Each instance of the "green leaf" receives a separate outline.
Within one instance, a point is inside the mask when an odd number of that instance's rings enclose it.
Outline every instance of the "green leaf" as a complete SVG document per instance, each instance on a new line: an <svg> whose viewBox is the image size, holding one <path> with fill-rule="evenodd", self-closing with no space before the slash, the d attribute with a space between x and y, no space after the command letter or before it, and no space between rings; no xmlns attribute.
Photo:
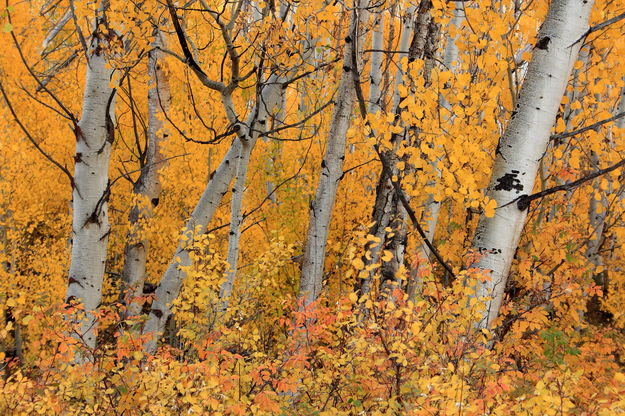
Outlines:
<svg viewBox="0 0 625 416"><path fill-rule="evenodd" d="M4 33L8 33L12 31L13 29L13 28L12 24L7 22L8 23L5 23L3 27L3 31Z"/></svg>

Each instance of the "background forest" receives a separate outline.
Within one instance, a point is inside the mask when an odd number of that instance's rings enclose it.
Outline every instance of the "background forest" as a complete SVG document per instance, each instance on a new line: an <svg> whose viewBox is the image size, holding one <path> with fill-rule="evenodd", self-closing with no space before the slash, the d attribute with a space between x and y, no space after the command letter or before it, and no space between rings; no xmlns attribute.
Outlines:
<svg viewBox="0 0 625 416"><path fill-rule="evenodd" d="M613 415L625 413L625 180L625 2L621 0L302 0L298 1L214 0L5 0L0 7L0 342L0 414L94 415L399 415Z"/></svg>

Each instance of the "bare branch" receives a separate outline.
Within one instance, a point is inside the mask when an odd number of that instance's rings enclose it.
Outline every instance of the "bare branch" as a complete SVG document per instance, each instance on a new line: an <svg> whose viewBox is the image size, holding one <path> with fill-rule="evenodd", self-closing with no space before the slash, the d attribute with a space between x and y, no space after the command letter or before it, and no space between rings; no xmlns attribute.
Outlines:
<svg viewBox="0 0 625 416"><path fill-rule="evenodd" d="M613 165L606 168L595 171L575 181L570 182L557 186L529 195L522 195L507 203L497 208L502 208L516 202L518 209L522 211L528 208L531 202L537 199L543 198L548 195L558 192L571 190L585 183L598 177L611 172L625 165L625 159L622 160Z"/></svg>
<svg viewBox="0 0 625 416"><path fill-rule="evenodd" d="M17 115L12 104L9 99L7 94L1 81L0 82L0 92L1 92L9 110L11 113L15 122L16 122L27 138L40 153L49 161L55 166L61 170L68 178L72 187L74 186L74 182L73 177L69 171L66 167L62 165L54 159L45 151L42 148L33 137L20 120Z"/></svg>
<svg viewBox="0 0 625 416"><path fill-rule="evenodd" d="M551 140L555 141L575 136L586 132L587 131L596 129L604 124L609 123L618 119L625 117L625 112L621 112L609 118L592 124L583 128L569 132L562 133L550 136Z"/></svg>
<svg viewBox="0 0 625 416"><path fill-rule="evenodd" d="M183 61L192 69L200 81L207 87L217 91L222 92L227 88L223 83L216 81L210 79L195 60L189 48L183 28L182 28L174 6L171 0L166 0L167 6L171 16L175 31L185 58Z"/></svg>

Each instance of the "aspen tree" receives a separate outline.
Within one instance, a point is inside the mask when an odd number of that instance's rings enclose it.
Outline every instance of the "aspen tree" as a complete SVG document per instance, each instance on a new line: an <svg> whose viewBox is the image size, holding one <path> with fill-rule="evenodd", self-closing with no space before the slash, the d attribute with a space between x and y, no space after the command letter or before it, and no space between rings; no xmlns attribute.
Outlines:
<svg viewBox="0 0 625 416"><path fill-rule="evenodd" d="M352 53L359 57L365 40L359 23L367 21L368 12L358 0L355 4L349 26L349 32L345 38L345 44L343 54L343 65L328 135L327 146L321 166L321 172L314 199L311 203L309 213L309 222L304 251L304 256L299 291L299 298L303 301L302 306L307 306L316 300L321 291L323 280L323 274L327 240L333 208L339 183L343 174L343 164L345 155L346 135L350 122L354 101Z"/></svg>
<svg viewBox="0 0 625 416"><path fill-rule="evenodd" d="M107 25L106 12L107 2L102 2L97 12L93 34L90 40L81 118L74 129L76 142L72 207L73 213L71 259L66 297L66 302L79 302L84 309L86 315L80 324L80 333L76 335L87 347L94 348L96 341L96 322L93 313L100 305L107 252L108 237L110 232L108 212L109 184L108 172L111 148L114 138L114 111L116 90L110 85L114 70L108 61L110 43L106 40L111 33L102 33L110 30Z"/></svg>
<svg viewBox="0 0 625 416"><path fill-rule="evenodd" d="M390 181L390 173L383 170L380 175L376 189L376 197L372 217L373 225L368 232L374 237L372 242L365 247L370 251L369 257L365 256L365 265L371 265L376 264L379 260L381 250L385 242L386 230L390 224L394 209L392 185ZM397 69L396 73L392 99L392 111L396 114L399 110L400 97L399 94L399 87L403 82L403 75L405 70L403 63L403 58L408 56L409 49L415 23L415 6L410 6L406 11L402 17L401 34L397 60ZM376 269L370 271L367 277L357 282L356 289L363 295L368 294L371 288L372 279L376 272ZM391 152L386 152L388 156Z"/></svg>
<svg viewBox="0 0 625 416"><path fill-rule="evenodd" d="M164 164L164 159L162 153L162 146L169 134L164 128L163 114L169 110L170 99L169 82L164 70L164 61L160 49L165 46L165 38L161 31L157 29L148 60L148 74L149 80L148 105L147 147L145 151L145 160L139 177L134 186L135 203L131 210L129 219L132 226L124 252L125 256L124 268L122 273L123 285L122 299L126 299L126 316L137 316L141 311L141 304L137 299L143 296L143 287L146 276L146 265L149 246L149 241L145 234L144 223L153 217L153 211L159 203L161 192L160 172Z"/></svg>
<svg viewBox="0 0 625 416"><path fill-rule="evenodd" d="M485 311L477 325L483 328L489 327L497 317L503 298L509 271L525 222L528 209L522 198L532 193L539 163L547 148L552 127L573 66L588 27L589 17L594 1L553 0L537 38L533 56L513 115L499 144L487 195L498 203L493 218L481 215L472 245L481 258L471 267L482 270L486 275L477 283L475 297L488 298Z"/></svg>
<svg viewBox="0 0 625 416"><path fill-rule="evenodd" d="M230 228L228 236L228 247L227 260L229 267L225 281L221 286L219 296L221 301L219 313L223 314L228 306L228 301L232 293L237 271L237 267L240 248L241 228L243 220L243 213L242 206L246 180L252 149L259 134L265 131L270 120L284 120L285 93L281 86L288 77L282 77L272 74L266 86L261 85L261 90L256 106L257 114L253 112L253 117L250 121L252 126L247 136L253 137L254 141L244 139L237 162L232 194ZM280 9L280 20L287 19L288 8L282 5ZM267 188L269 193L274 186L268 183Z"/></svg>
<svg viewBox="0 0 625 416"><path fill-rule="evenodd" d="M410 269L410 278L408 282L406 290L410 299L415 300L415 297L421 285L421 271L429 264L429 260L431 253L426 244L419 242L417 245L417 266ZM436 201L437 195L431 193L427 195L424 210L422 216L425 221L426 238L432 243L435 234L441 207L443 201ZM442 63L443 69L456 73L459 67L458 58L457 35L454 37L448 37L443 54ZM464 10L462 4L457 4L454 9L452 21L450 22L457 34L464 18ZM454 117L452 111L452 107L442 94L439 100L440 106L446 113L444 117L448 123L453 123ZM433 169L436 173L435 180L439 180L441 175L440 169L437 166L441 159L437 159L432 162Z"/></svg>
<svg viewBox="0 0 625 416"><path fill-rule="evenodd" d="M168 5L178 37L186 58L183 62L191 67L201 82L208 88L219 92L226 116L236 137L220 164L211 176L202 195L185 226L175 253L156 290L149 316L142 333L151 335L144 346L146 352L153 353L156 349L158 339L163 332L168 318L171 314L171 304L178 297L186 274L185 269L191 265L190 251L195 236L204 234L231 182L236 178L231 209L231 227L229 237L229 256L231 269L220 291L220 299L227 299L230 295L234 281L236 266L235 259L238 255L242 217L242 196L250 155L267 122L276 112L281 101L283 87L288 80L284 80L285 75L279 71L272 73L265 82L259 79L256 86L257 91L255 105L246 120L241 120L233 102L232 93L237 88L241 75L239 74L240 58L233 42L233 26L224 20L222 15L212 10L206 2L201 2L203 7L221 29L221 33L230 58L232 70L230 82L226 84L210 79L197 63L189 51L185 34L176 15L174 6L168 1ZM236 19L236 15L230 19L231 23ZM231 6L236 10L238 3Z"/></svg>
<svg viewBox="0 0 625 416"><path fill-rule="evenodd" d="M376 113L382 110L381 94L382 72L382 60L384 44L384 31L386 10L378 10L373 16L373 24L372 47L370 66L370 81L369 104L369 113Z"/></svg>
<svg viewBox="0 0 625 416"><path fill-rule="evenodd" d="M407 238L407 212L395 193L391 180L392 176L412 174L409 165L404 172L400 172L396 167L397 158L396 154L401 147L415 145L409 138L409 131L404 128L402 133L393 135L392 139L393 149L384 152L384 157L388 160L394 160L391 171L382 170L376 190L376 200L374 206L373 218L375 222L369 233L374 236L374 244L366 263L373 264L378 263L381 245L391 254L389 259L382 262L381 271L383 281L399 283L400 277L398 273L404 260ZM434 52L438 38L438 29L436 24L432 21L430 13L431 3L423 0L417 8L410 8L407 13L411 18L405 22L400 43L409 64L417 59L424 59L428 61L424 67L424 78L429 80L429 73L432 67L431 56ZM406 70L401 60L405 57L400 55L393 100L393 113L398 121L404 109L400 107L401 98L399 92L399 86L404 83L403 75ZM369 294L372 278L376 271L372 271L360 284L360 294ZM387 233L387 227L392 230Z"/></svg>

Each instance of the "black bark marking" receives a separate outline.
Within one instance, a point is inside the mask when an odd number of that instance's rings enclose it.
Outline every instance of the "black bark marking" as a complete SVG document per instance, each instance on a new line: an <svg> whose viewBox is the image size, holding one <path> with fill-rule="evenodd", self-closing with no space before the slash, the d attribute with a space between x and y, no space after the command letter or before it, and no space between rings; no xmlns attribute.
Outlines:
<svg viewBox="0 0 625 416"><path fill-rule="evenodd" d="M497 190L501 190L510 191L515 190L518 195L524 188L519 179L518 180L519 171L513 169L510 173L506 173L501 177L497 179L497 184L494 189Z"/></svg>
<svg viewBox="0 0 625 416"><path fill-rule="evenodd" d="M163 312L159 309L152 309L152 314L153 314L159 319L163 316Z"/></svg>
<svg viewBox="0 0 625 416"><path fill-rule="evenodd" d="M537 43L536 42L535 48L548 51L548 46L550 42L551 38L547 36L543 36L545 37L540 38Z"/></svg>
<svg viewBox="0 0 625 416"><path fill-rule="evenodd" d="M78 280L73 277L69 277L68 283L69 285L74 284L76 284L82 287L83 287L82 283Z"/></svg>

